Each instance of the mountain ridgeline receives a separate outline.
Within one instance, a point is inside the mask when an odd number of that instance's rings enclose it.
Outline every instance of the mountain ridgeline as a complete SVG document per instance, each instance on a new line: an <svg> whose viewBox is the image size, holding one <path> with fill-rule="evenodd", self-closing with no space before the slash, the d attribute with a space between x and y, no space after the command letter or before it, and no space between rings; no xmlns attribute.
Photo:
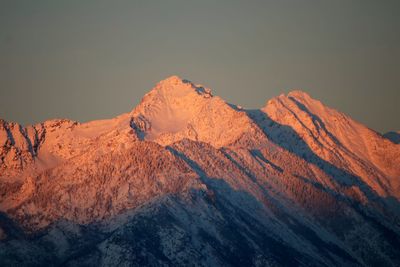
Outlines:
<svg viewBox="0 0 400 267"><path fill-rule="evenodd" d="M262 109L248 110L226 102L206 87L173 76L158 83L133 110L112 119L81 123L64 119L51 120L25 127L16 123L0 120L0 266L400 266L400 145L396 133L383 136L300 91L296 91L270 99Z"/></svg>

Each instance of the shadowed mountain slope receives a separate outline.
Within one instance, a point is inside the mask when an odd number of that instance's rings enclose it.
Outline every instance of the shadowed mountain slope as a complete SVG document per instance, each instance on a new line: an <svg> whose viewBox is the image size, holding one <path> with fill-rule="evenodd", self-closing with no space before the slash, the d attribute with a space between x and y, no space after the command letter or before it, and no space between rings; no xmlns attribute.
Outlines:
<svg viewBox="0 0 400 267"><path fill-rule="evenodd" d="M82 123L65 120L53 120L27 127L4 121L0 123L0 253L0 265L13 266L61 265L66 266L144 266L396 266L400 265L400 204L400 146L343 114L322 104L305 93L297 91L271 99L262 109L244 110L217 97L206 87L172 76L156 85L132 111L112 119Z"/></svg>

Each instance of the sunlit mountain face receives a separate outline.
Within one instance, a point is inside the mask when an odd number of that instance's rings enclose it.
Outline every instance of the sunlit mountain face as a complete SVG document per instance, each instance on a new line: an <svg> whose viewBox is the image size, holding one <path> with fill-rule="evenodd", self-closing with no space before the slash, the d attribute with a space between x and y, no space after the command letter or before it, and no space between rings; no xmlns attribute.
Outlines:
<svg viewBox="0 0 400 267"><path fill-rule="evenodd" d="M0 266L400 266L400 145L395 132L383 136L298 90L269 100L263 108L250 110L226 102L204 86L173 76L158 83L133 110L112 119L81 123L65 119L51 120L25 127L13 122L0 121Z"/></svg>

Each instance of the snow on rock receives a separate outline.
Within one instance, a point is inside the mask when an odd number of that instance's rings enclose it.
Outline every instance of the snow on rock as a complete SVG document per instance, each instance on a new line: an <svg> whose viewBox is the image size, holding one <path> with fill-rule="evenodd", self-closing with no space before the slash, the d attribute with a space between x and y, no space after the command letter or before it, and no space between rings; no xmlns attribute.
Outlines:
<svg viewBox="0 0 400 267"><path fill-rule="evenodd" d="M225 101L218 97L212 95L211 90L199 85L195 85L187 80L183 80L175 75L158 83L154 89L144 96L140 104L132 111L133 121L133 125L142 137L146 140L154 141L160 144L165 145L187 138L193 140L206 142L218 147L232 143L238 139L246 132L255 131L251 121L244 112L239 112L231 108Z"/></svg>
<svg viewBox="0 0 400 267"><path fill-rule="evenodd" d="M311 98L308 94L300 91L294 91L286 95L281 95L269 101L262 110L266 117L276 126L282 125L294 134L301 138L300 142L293 144L292 149L297 150L304 148L311 151L297 151L298 154L302 153L307 154L311 157L317 156L335 166L361 177L371 188L382 196L390 195L400 198L400 158L400 146L396 146L376 132L353 120L346 115L324 105L319 101ZM275 127L269 127L271 131Z"/></svg>
<svg viewBox="0 0 400 267"><path fill-rule="evenodd" d="M400 229L398 224L400 189L400 146L394 142L300 91L296 91L270 99L262 109L249 110L227 103L204 86L173 76L157 84L132 111L111 119L81 123L63 119L50 120L31 126L23 127L16 123L0 120L0 265L63 265L70 266L101 265L248 266L399 266Z"/></svg>

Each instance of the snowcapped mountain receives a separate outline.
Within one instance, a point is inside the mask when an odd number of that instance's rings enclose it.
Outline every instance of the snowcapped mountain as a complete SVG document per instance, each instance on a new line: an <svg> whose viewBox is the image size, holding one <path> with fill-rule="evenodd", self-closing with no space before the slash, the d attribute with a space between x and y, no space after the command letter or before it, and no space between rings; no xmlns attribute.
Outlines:
<svg viewBox="0 0 400 267"><path fill-rule="evenodd" d="M156 142L162 145L168 145L185 138L208 143L216 147L221 147L232 143L240 138L243 134L254 132L258 130L252 123L250 118L243 112L238 112L218 96L213 96L211 90L200 85L196 85L186 80L181 80L179 77L173 76L165 80L160 82L155 88L145 95L141 103L132 111L132 125L142 139Z"/></svg>
<svg viewBox="0 0 400 267"><path fill-rule="evenodd" d="M27 127L0 120L0 266L40 266L44 265L89 266L95 265L108 266L346 266L400 266L400 144L389 137L381 135L300 91L296 91L270 99L262 109L247 110L225 102L205 87L173 76L156 85L132 111L112 119L82 123L66 120L53 120Z"/></svg>

